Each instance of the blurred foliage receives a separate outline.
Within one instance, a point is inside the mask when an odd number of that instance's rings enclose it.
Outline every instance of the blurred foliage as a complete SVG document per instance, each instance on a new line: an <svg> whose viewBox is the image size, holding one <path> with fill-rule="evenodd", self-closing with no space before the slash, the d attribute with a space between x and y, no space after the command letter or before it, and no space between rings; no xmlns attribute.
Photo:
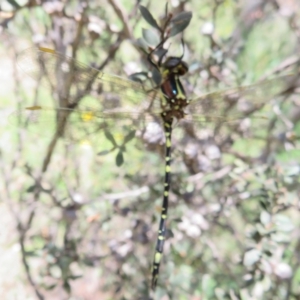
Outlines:
<svg viewBox="0 0 300 300"><path fill-rule="evenodd" d="M121 121L114 119L115 135L100 132L94 145L82 139L77 145L61 139L54 145L48 123L33 126L35 130L29 130L30 124L11 126L11 116L20 116L23 107L53 102L51 92L16 68L16 55L26 48L36 45L46 46L106 72L126 77L134 73L151 71L145 52L139 45L138 38L142 37L143 28L156 25L138 10L139 4L147 6L147 1L117 1L113 0L75 1L6 1L0 3L1 40L0 73L2 84L1 95L1 200L7 205L16 224L16 240L20 245L22 261L27 282L37 299L264 299L300 299L300 287L299 174L300 101L297 92L297 82L287 83L287 90L267 103L264 109L268 119L244 119L239 130L224 126L227 131L219 130L212 124L196 124L192 126L176 126L174 134L172 179L168 231L157 290L152 294L149 289L150 272L156 239L163 191L164 151L164 138L162 130L140 129L134 138ZM193 12L191 23L184 31L184 59L190 65L190 72L184 78L185 89L190 96L255 82L261 79L298 72L300 24L300 4L298 0L284 1L241 1L179 0L168 2L168 9L175 16L182 12ZM165 1L149 1L149 10L160 25L165 15ZM183 52L180 35L176 35L168 46L170 54L180 56ZM214 137L205 134L206 125L215 131Z"/></svg>

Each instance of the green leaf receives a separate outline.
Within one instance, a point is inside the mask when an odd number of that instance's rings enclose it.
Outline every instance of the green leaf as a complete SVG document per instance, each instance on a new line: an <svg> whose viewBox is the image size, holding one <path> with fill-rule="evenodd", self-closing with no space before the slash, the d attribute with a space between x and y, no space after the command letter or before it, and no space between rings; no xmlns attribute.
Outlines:
<svg viewBox="0 0 300 300"><path fill-rule="evenodd" d="M102 156L109 154L111 151L109 150L104 150L98 153L97 154L97 155Z"/></svg>
<svg viewBox="0 0 300 300"><path fill-rule="evenodd" d="M144 81L148 79L148 73L146 72L138 72L131 74L129 77L130 80L138 82L142 84Z"/></svg>
<svg viewBox="0 0 300 300"><path fill-rule="evenodd" d="M144 51L146 55L147 54L149 49L149 46L146 41L142 38L138 38L137 40L134 40L133 44L143 51L143 53Z"/></svg>
<svg viewBox="0 0 300 300"><path fill-rule="evenodd" d="M57 285L58 284L54 284L50 285L43 285L43 288L47 290L51 290L55 288Z"/></svg>
<svg viewBox="0 0 300 300"><path fill-rule="evenodd" d="M63 289L68 293L70 293L71 289L70 285L68 281L64 281L63 285Z"/></svg>
<svg viewBox="0 0 300 300"><path fill-rule="evenodd" d="M147 29L143 28L142 30L142 34L144 39L149 45L154 46L158 45L160 41L159 34L158 36L157 32L152 29Z"/></svg>
<svg viewBox="0 0 300 300"><path fill-rule="evenodd" d="M115 146L117 146L117 144L114 138L110 132L106 131L104 131L104 133L107 139Z"/></svg>
<svg viewBox="0 0 300 300"><path fill-rule="evenodd" d="M137 131L133 130L131 131L125 136L124 140L124 144L128 143L130 141L134 138L135 138L135 132Z"/></svg>
<svg viewBox="0 0 300 300"><path fill-rule="evenodd" d="M118 167L122 165L124 163L123 152L121 151L119 151L116 157L116 164Z"/></svg>
<svg viewBox="0 0 300 300"><path fill-rule="evenodd" d="M74 280L84 277L81 275L72 275L67 278L73 280Z"/></svg>
<svg viewBox="0 0 300 300"><path fill-rule="evenodd" d="M156 69L153 69L152 72L152 78L154 82L157 86L161 85L162 81L162 77L160 72Z"/></svg>
<svg viewBox="0 0 300 300"><path fill-rule="evenodd" d="M31 185L33 186L28 187L26 191L28 193L33 193L35 191L36 187L36 185Z"/></svg>
<svg viewBox="0 0 300 300"><path fill-rule="evenodd" d="M146 22L150 24L153 27L159 30L160 32L161 30L161 29L152 15L149 11L145 6L140 5L139 8L140 11L142 15Z"/></svg>
<svg viewBox="0 0 300 300"><path fill-rule="evenodd" d="M82 260L83 263L88 266L93 267L94 267L94 263L93 260L86 257L85 256Z"/></svg>
<svg viewBox="0 0 300 300"><path fill-rule="evenodd" d="M170 33L170 37L174 36L181 32L188 26L190 22L192 17L192 13L190 12L182 12L176 16L171 20L172 24L171 30Z"/></svg>
<svg viewBox="0 0 300 300"><path fill-rule="evenodd" d="M14 0L7 0L9 4L10 3L14 8L19 9L22 7Z"/></svg>

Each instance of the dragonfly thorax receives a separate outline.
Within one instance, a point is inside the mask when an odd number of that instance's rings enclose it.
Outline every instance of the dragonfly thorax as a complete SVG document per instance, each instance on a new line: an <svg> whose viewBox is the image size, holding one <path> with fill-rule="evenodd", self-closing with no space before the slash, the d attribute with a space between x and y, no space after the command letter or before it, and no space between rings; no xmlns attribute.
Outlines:
<svg viewBox="0 0 300 300"><path fill-rule="evenodd" d="M182 85L180 80L180 76L184 75L188 71L188 67L186 63L181 60L181 58L175 57L169 57L162 66L162 83L160 87L162 95L161 106L163 110L162 115L165 120L170 120L174 118L179 120L183 118L185 114L184 109L188 104L188 102L185 91Z"/></svg>

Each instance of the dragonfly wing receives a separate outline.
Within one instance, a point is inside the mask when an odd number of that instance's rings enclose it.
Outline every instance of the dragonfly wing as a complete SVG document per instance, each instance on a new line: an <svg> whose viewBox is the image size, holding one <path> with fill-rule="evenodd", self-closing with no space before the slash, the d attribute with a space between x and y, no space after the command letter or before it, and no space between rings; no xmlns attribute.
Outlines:
<svg viewBox="0 0 300 300"><path fill-rule="evenodd" d="M143 113L122 111L112 113L103 112L96 110L86 110L59 108L54 109L53 107L33 106L17 112L12 113L9 118L9 122L13 125L20 128L24 128L41 136L51 136L55 133L59 136L63 137L68 141L77 143L85 140L89 141L94 140L99 140L99 133L105 130L110 131L119 135L125 135L131 130L135 130L145 128L146 124L153 123L158 123L162 120L157 116L153 116L147 113Z"/></svg>
<svg viewBox="0 0 300 300"><path fill-rule="evenodd" d="M243 118L257 111L275 96L285 91L297 78L297 74L291 74L260 82L255 84L211 93L201 96L191 101L186 111L187 113L187 120L190 120L194 122L226 122L235 121Z"/></svg>
<svg viewBox="0 0 300 300"><path fill-rule="evenodd" d="M75 96L79 95L79 96L89 92L88 82L92 80L98 75L99 71L95 69L91 68L72 59L56 52L50 49L37 47L33 47L21 52L18 56L17 61L19 66L25 73L51 90L51 92L58 94L60 102L56 105L59 106L66 107L71 104Z"/></svg>
<svg viewBox="0 0 300 300"><path fill-rule="evenodd" d="M84 104L85 108L102 110L107 112L119 109L134 113L141 108L145 108L146 99L156 99L155 93L148 94L142 84L113 75L106 74L96 69L77 61L74 59L47 48L38 47L34 47L21 52L18 58L18 64L22 70L35 80L39 81L44 76L48 88L59 96L59 102L55 106L62 108L77 108L81 100L84 96L89 94L98 99L97 103L91 100ZM102 102L102 108L99 102Z"/></svg>

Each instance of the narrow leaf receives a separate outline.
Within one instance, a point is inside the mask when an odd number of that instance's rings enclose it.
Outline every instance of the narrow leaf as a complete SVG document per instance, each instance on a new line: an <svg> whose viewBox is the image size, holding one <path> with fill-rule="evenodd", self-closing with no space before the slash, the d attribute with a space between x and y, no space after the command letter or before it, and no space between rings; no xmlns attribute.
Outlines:
<svg viewBox="0 0 300 300"><path fill-rule="evenodd" d="M147 8L144 6L140 5L139 8L142 15L146 22L147 22L153 27L159 30L160 32L161 30L159 26L154 18Z"/></svg>
<svg viewBox="0 0 300 300"><path fill-rule="evenodd" d="M119 151L116 157L116 164L118 167L122 165L124 162L123 154L122 151Z"/></svg>
<svg viewBox="0 0 300 300"><path fill-rule="evenodd" d="M185 12L180 12L180 13L173 17L172 16L171 22L175 24L177 24L188 21L189 22L191 20L192 16L192 12L187 12L183 11Z"/></svg>
<svg viewBox="0 0 300 300"><path fill-rule="evenodd" d="M131 74L129 77L130 80L135 81L141 83L142 83L146 80L148 79L148 73L146 72L138 72Z"/></svg>
<svg viewBox="0 0 300 300"><path fill-rule="evenodd" d="M152 78L154 82L157 86L161 85L162 81L162 77L160 72L156 69L153 69L152 72Z"/></svg>
<svg viewBox="0 0 300 300"><path fill-rule="evenodd" d="M170 33L170 37L174 36L181 32L188 26L190 22L192 17L192 13L190 12L182 12L176 16L171 20L172 24L171 30Z"/></svg>
<svg viewBox="0 0 300 300"><path fill-rule="evenodd" d="M9 4L10 3L15 9L19 9L22 7L14 0L7 0Z"/></svg>
<svg viewBox="0 0 300 300"><path fill-rule="evenodd" d="M57 285L58 284L53 284L51 285L43 285L43 288L46 290L53 290Z"/></svg>
<svg viewBox="0 0 300 300"><path fill-rule="evenodd" d="M136 46L147 54L148 52L149 45L147 43L143 38L138 38L138 39L133 41L133 44L136 45Z"/></svg>
<svg viewBox="0 0 300 300"><path fill-rule="evenodd" d="M132 140L135 136L135 130L130 131L125 137L124 140L124 144L125 144Z"/></svg>
<svg viewBox="0 0 300 300"><path fill-rule="evenodd" d="M68 293L70 293L71 289L70 285L68 281L64 281L63 285L63 289Z"/></svg>
<svg viewBox="0 0 300 300"><path fill-rule="evenodd" d="M104 133L107 139L115 146L117 146L116 142L114 138L110 132L106 131Z"/></svg>
<svg viewBox="0 0 300 300"><path fill-rule="evenodd" d="M98 153L97 154L97 155L102 156L109 154L111 151L109 150L104 150Z"/></svg>

